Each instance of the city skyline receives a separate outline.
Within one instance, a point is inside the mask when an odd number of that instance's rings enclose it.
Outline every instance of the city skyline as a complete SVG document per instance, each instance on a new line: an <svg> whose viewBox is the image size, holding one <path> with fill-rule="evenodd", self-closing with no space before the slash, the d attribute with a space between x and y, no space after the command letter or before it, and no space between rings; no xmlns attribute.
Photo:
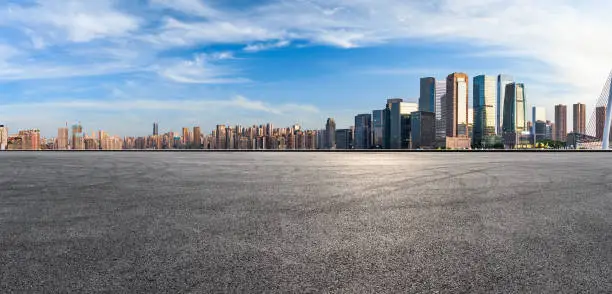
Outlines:
<svg viewBox="0 0 612 294"><path fill-rule="evenodd" d="M591 102L599 93L602 77L608 72L612 59L606 50L612 41L603 37L610 21L603 12L612 4L586 1L577 3L546 0L531 4L527 14L521 1L486 1L466 3L439 1L434 6L418 1L387 0L350 2L337 0L289 1L274 0L245 4L231 1L161 0L130 2L103 0L97 1L51 0L11 1L0 3L0 122L14 129L42 128L44 136L51 136L56 130L45 128L79 121L93 129L103 129L117 135L149 134L151 121L158 121L166 129L177 130L186 125L198 125L207 130L219 123L248 125L270 122L279 125L299 124L314 129L323 128L326 117L335 117L339 127L351 125L354 113L379 108L378 99L398 97L416 103L420 92L418 78L431 76L441 81L449 72L460 71L469 76L511 74L529 86L530 104L545 106L550 116L555 104L573 105L576 101ZM467 102L472 105L471 90Z"/></svg>

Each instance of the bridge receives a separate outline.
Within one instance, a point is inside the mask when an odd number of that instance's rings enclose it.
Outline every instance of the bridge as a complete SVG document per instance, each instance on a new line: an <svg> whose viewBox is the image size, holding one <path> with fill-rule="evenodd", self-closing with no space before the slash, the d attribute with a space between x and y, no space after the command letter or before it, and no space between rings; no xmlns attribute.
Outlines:
<svg viewBox="0 0 612 294"><path fill-rule="evenodd" d="M608 150L610 141L610 132L612 116L612 107L608 107L608 105L612 105L612 70L604 85L604 87L592 111L588 122L586 126L585 134L569 134L574 136L578 147L586 149L599 149Z"/></svg>

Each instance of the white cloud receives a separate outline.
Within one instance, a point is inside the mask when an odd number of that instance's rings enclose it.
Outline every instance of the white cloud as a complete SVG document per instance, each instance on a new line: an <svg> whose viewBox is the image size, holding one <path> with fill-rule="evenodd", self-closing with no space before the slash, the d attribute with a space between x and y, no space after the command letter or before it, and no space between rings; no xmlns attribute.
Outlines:
<svg viewBox="0 0 612 294"><path fill-rule="evenodd" d="M139 18L121 12L112 7L115 2L108 0L85 1L65 0L42 0L33 5L23 6L11 5L8 9L0 10L0 24L17 23L28 31L36 47L40 47L46 39L56 41L87 42L99 38L124 36L139 29Z"/></svg>
<svg viewBox="0 0 612 294"><path fill-rule="evenodd" d="M276 48L280 48L285 47L290 45L290 42L286 40L279 40L281 41L266 43L259 43L247 45L243 50L247 52L257 52Z"/></svg>
<svg viewBox="0 0 612 294"><path fill-rule="evenodd" d="M193 60L180 61L168 66L163 66L157 71L161 76L173 81L181 83L198 84L213 84L236 83L242 83L250 81L247 79L235 76L237 71L225 66L220 66L212 63L207 60L207 55L196 55Z"/></svg>

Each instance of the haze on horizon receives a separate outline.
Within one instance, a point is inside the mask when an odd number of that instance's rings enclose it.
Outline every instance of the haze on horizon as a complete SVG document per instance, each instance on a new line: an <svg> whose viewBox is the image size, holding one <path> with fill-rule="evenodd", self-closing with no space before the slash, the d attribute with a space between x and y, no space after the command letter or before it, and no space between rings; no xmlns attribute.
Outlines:
<svg viewBox="0 0 612 294"><path fill-rule="evenodd" d="M39 128L45 136L55 136L57 127L81 121L87 133L99 129L118 135L149 135L152 121L158 121L162 132L197 125L207 132L218 123L251 125L269 122L282 127L297 123L307 128L322 128L327 117L335 117L339 127L351 125L354 115L382 108L386 98L399 97L416 102L419 94L419 78L425 76L443 77L458 70L469 75L505 73L526 84L528 105L545 106L548 119L553 119L555 104L585 103L591 109L612 66L612 38L608 37L611 20L612 1L541 0L536 2L519 0L415 1L389 0L364 1L334 0L282 1L278 0L250 1L150 0L146 1L6 0L0 3L0 124L5 123L10 130Z"/></svg>

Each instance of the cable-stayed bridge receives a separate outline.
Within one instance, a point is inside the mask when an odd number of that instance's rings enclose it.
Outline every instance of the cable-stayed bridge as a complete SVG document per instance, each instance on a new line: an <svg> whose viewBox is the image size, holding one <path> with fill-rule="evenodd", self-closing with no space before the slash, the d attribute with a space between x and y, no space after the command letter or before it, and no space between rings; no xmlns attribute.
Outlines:
<svg viewBox="0 0 612 294"><path fill-rule="evenodd" d="M604 85L604 87L595 105L592 109L588 122L585 129L585 134L574 134L576 137L577 147L587 149L609 149L611 120L612 116L612 110L608 105L612 104L612 71L611 71ZM607 141L603 139L607 137Z"/></svg>

